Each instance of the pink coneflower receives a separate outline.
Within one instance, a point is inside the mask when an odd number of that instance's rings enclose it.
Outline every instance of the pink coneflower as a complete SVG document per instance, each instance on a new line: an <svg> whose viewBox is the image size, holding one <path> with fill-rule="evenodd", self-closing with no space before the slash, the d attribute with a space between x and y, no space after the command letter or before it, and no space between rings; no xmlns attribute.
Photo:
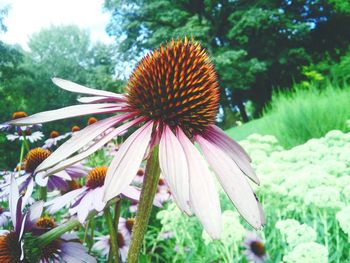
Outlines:
<svg viewBox="0 0 350 263"><path fill-rule="evenodd" d="M56 239L47 245L41 248L38 256L39 258L39 263L58 262L62 262L71 263L69 262L83 263L87 262L91 263L96 262L96 259L88 254L86 249L80 242L78 236L74 233L64 233L61 237ZM31 232L35 236L43 234L57 226L53 219L47 216L45 216L38 219L36 223L33 227Z"/></svg>
<svg viewBox="0 0 350 263"><path fill-rule="evenodd" d="M42 132L38 131L32 132L31 128L27 127L18 131L13 134L10 134L6 135L7 140L12 141L18 140L22 140L26 139L27 140L31 143L33 143L40 140L44 137L44 134Z"/></svg>
<svg viewBox="0 0 350 263"><path fill-rule="evenodd" d="M259 236L252 232L248 232L246 238L244 242L244 246L246 249L244 253L249 261L257 263L262 263L266 261L267 260L267 256L265 248L265 245Z"/></svg>
<svg viewBox="0 0 350 263"><path fill-rule="evenodd" d="M116 136L132 127L140 126L123 143L109 166L106 179L105 200L109 200L118 195L131 183L148 149L159 143L159 160L161 171L167 182L176 203L187 214L194 212L210 235L215 238L219 238L221 230L221 212L218 194L215 188L214 179L204 159L193 143L198 143L205 158L211 166L224 189L238 210L248 223L258 229L263 223L263 217L259 204L245 175L251 178L256 183L260 183L250 164L250 159L243 149L214 124L219 106L219 88L216 73L205 50L196 42L186 40L171 42L150 53L139 62L128 81L126 95L88 88L65 80L54 78L53 82L61 88L74 92L92 95L88 97L83 97L78 100L85 104L72 106L61 109L40 113L10 122L18 125L40 123L90 114L111 113L113 116L90 125L79 132L55 151L48 159L37 168L37 172L46 170L59 169L67 165L84 159ZM120 125L84 151L74 155L92 140L108 129L118 124Z"/></svg>
<svg viewBox="0 0 350 263"><path fill-rule="evenodd" d="M15 126L11 124L8 122L0 124L0 131L4 131L8 133L21 133L29 129L33 132L34 132L40 129L43 126L40 124L38 124L26 126ZM26 112L22 111L17 111L19 112L14 112L12 115L12 120L18 119L21 118L26 117L28 116Z"/></svg>
<svg viewBox="0 0 350 263"><path fill-rule="evenodd" d="M106 207L106 203L103 199L104 183L107 172L107 167L96 167L90 171L87 175L86 180L86 184L81 187L71 191L44 204L48 207L47 211L50 213L54 213L66 206L71 205L70 209L69 211L71 215L76 215L81 223L85 221L90 211L97 210L95 211L100 212ZM131 187L127 186L122 193L123 196L132 200L138 200L140 195L140 190L130 186Z"/></svg>
<svg viewBox="0 0 350 263"><path fill-rule="evenodd" d="M58 131L54 130L50 132L50 138L45 141L43 147L41 148L48 149L49 149L53 147L53 146L57 146L58 142L63 140L69 136L69 134L60 135Z"/></svg>
<svg viewBox="0 0 350 263"><path fill-rule="evenodd" d="M9 203L9 207L13 226L13 230L9 231L5 230L0 235L0 262L8 263L17 262L23 262L24 257L25 257L23 249L23 240L24 234L29 232L35 224L35 223L41 215L43 208L43 202L41 201L35 203L27 209L27 210L24 214L22 211L24 207L21 195L20 197L18 186L15 180L14 176L11 176L10 190Z"/></svg>
<svg viewBox="0 0 350 263"><path fill-rule="evenodd" d="M130 243L130 237L125 236L120 232L118 230L117 236L117 240L119 251L119 256L121 260L121 262L126 262L129 247ZM99 251L100 253L103 257L107 257L109 253L110 247L110 235L105 235L107 236L103 236L95 238L97 241L93 246L93 250Z"/></svg>

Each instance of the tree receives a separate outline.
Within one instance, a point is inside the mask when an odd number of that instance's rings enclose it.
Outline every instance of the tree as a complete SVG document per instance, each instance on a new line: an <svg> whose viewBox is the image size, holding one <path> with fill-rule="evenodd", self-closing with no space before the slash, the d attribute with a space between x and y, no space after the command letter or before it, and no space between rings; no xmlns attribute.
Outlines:
<svg viewBox="0 0 350 263"><path fill-rule="evenodd" d="M246 114L243 106L245 101L250 100L254 102L257 116L270 99L273 88L289 88L294 81L302 80L301 67L319 59L327 52L334 53L342 53L346 50L345 45L350 40L350 32L344 27L350 23L350 16L334 9L334 2L341 3L337 0L322 1L314 0L300 0L296 1L276 0L245 1L215 0L176 1L168 0L153 1L105 0L105 8L111 12L112 16L108 29L110 35L115 36L119 46L119 51L125 59L133 59L146 50L152 49L168 39L182 37L186 35L192 36L203 44L211 54L218 70L222 88L222 103L233 110L235 105L239 106L242 118L246 120Z"/></svg>

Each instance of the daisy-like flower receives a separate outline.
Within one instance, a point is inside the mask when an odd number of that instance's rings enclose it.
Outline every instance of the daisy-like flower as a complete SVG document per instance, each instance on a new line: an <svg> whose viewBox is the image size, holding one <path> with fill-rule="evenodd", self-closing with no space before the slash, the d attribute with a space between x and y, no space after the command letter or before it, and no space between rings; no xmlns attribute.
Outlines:
<svg viewBox="0 0 350 263"><path fill-rule="evenodd" d="M39 263L58 262L62 262L69 263L73 262L78 263L83 263L87 262L91 263L96 262L96 259L88 254L86 249L80 242L78 236L74 233L65 233L59 238L53 241L40 249L39 259ZM43 234L57 226L52 218L45 216L38 219L31 232L35 236Z"/></svg>
<svg viewBox="0 0 350 263"><path fill-rule="evenodd" d="M10 122L5 122L7 123L0 124L0 131L4 131L8 133L18 133L24 131L26 131L29 127L33 132L38 130L43 126L40 124L38 124L26 126L15 126L9 123ZM22 111L17 111L19 112L14 112L12 115L12 120L18 119L21 118L26 117L28 116L26 112Z"/></svg>
<svg viewBox="0 0 350 263"><path fill-rule="evenodd" d="M22 201L22 197L19 195L19 191L18 186L15 180L14 176L11 176L11 182L10 187L11 187L9 199L9 205L12 223L13 225L13 230L9 231L5 230L0 233L0 262L8 263L17 262L22 262L25 256L23 249L23 240L24 234L30 231L38 219L41 215L43 208L43 202L41 201L35 203L31 206L28 209L24 214L22 211L24 206Z"/></svg>
<svg viewBox="0 0 350 263"><path fill-rule="evenodd" d="M44 135L41 131L37 131L33 132L32 131L30 127L27 127L20 130L19 130L13 134L10 134L6 135L7 140L11 141L20 140L25 140L23 139L29 140L30 143L33 143L40 140L44 137Z"/></svg>
<svg viewBox="0 0 350 263"><path fill-rule="evenodd" d="M21 171L21 175L16 179L17 183L20 187L20 192L25 191L24 199L23 201L27 204L32 193L36 183L43 187L47 186L48 190L51 191L56 188L60 190L64 190L68 187L67 182L75 178L78 178L86 175L87 169L81 165L77 164L67 167L63 170L57 172L53 175L49 177L42 178L40 174L34 176L34 171L45 159L49 157L51 153L49 150L41 148L34 148L28 152L25 158L24 163L23 171ZM7 196L9 193L10 187L10 183L7 179L0 187L1 191L0 194L0 198Z"/></svg>
<svg viewBox="0 0 350 263"><path fill-rule="evenodd" d="M45 141L43 147L41 148L48 149L49 149L53 147L53 146L57 146L58 142L68 137L70 135L68 134L60 135L58 131L54 130L50 132L50 138Z"/></svg>
<svg viewBox="0 0 350 263"><path fill-rule="evenodd" d="M264 243L259 236L252 232L248 232L246 238L244 242L245 252L244 252L248 260L252 262L258 263L262 263L266 261L267 260L267 256Z"/></svg>
<svg viewBox="0 0 350 263"><path fill-rule="evenodd" d="M4 208L0 207L0 227L4 227L6 224L7 226L7 224L9 220L11 215L10 212L5 210Z"/></svg>
<svg viewBox="0 0 350 263"><path fill-rule="evenodd" d="M250 164L251 160L242 147L235 142L214 124L219 106L219 86L214 68L206 52L199 43L186 40L172 41L147 55L138 63L128 82L125 95L85 87L65 80L54 78L53 82L61 88L74 92L92 95L92 96L78 98L82 104L40 113L10 122L18 125L39 123L79 116L93 114L111 113L113 116L88 126L59 147L50 157L37 168L36 172L45 171L48 175L56 170L83 159L100 148L112 139L132 127L140 127L124 141L111 163L107 172L104 196L105 202L120 194L132 181L148 149L159 143L159 160L161 171L170 188L173 198L183 212L190 215L194 213L199 219L209 234L214 238L219 238L221 230L221 212L218 194L215 187L214 179L205 160L206 159L226 192L238 210L248 223L257 229L261 227L264 221L261 208L245 175L258 184L259 181ZM117 125L119 125L88 148L81 152L78 151L106 130ZM198 150L194 143L198 143L205 159Z"/></svg>
<svg viewBox="0 0 350 263"><path fill-rule="evenodd" d="M129 247L130 243L130 237L126 236L124 236L118 229L117 237L117 241L119 250L119 254L121 261L122 262L126 262ZM96 251L99 251L100 253L103 257L107 257L109 253L110 249L110 237L111 236L108 235L95 238L98 241L93 245L92 249Z"/></svg>
<svg viewBox="0 0 350 263"><path fill-rule="evenodd" d="M86 178L86 184L81 187L71 191L59 197L53 199L44 205L48 207L47 211L50 213L54 213L58 211L68 205L72 205L69 211L71 215L76 215L81 223L84 223L89 213L94 210L100 212L106 207L106 203L103 199L104 183L107 172L107 167L96 167L89 172ZM122 193L123 196L128 198L132 200L138 200L140 195L140 190L134 187L127 186Z"/></svg>

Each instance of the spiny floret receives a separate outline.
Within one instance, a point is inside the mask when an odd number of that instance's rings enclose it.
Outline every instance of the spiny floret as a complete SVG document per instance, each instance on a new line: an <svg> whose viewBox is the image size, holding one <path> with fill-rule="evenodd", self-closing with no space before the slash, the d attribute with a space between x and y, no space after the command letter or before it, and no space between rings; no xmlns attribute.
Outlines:
<svg viewBox="0 0 350 263"><path fill-rule="evenodd" d="M31 150L30 150L27 155L25 159L25 170L27 173L31 173L35 171L35 170L51 153L49 150L41 148L35 148Z"/></svg>
<svg viewBox="0 0 350 263"><path fill-rule="evenodd" d="M219 95L219 88L216 74L213 66L205 50L196 42L189 42L186 37L185 40L172 41L166 44L165 48L161 45L159 49L154 51L143 58L138 64L132 74L127 85L128 101L132 108L142 115L154 120L158 120L173 127L179 126L186 132L190 134L199 133L207 126L214 123L216 115L218 111Z"/></svg>

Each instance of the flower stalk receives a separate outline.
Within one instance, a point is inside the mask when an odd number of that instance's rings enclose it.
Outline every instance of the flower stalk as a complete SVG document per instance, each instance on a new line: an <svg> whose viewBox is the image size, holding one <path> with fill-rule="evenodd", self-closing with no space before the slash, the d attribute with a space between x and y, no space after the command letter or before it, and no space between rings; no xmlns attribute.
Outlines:
<svg viewBox="0 0 350 263"><path fill-rule="evenodd" d="M153 201L157 188L160 175L160 171L158 155L159 147L157 144L153 149L149 159L148 159L146 167L146 171L143 185L142 189L134 226L133 227L130 248L129 246L128 258L127 256L128 263L137 263L138 261L140 251L146 231L150 215L152 209Z"/></svg>
<svg viewBox="0 0 350 263"><path fill-rule="evenodd" d="M104 209L104 215L108 226L110 237L110 249L108 257L108 263L119 262L118 243L116 230L114 226L113 219L112 214L111 216L110 208L108 207Z"/></svg>

